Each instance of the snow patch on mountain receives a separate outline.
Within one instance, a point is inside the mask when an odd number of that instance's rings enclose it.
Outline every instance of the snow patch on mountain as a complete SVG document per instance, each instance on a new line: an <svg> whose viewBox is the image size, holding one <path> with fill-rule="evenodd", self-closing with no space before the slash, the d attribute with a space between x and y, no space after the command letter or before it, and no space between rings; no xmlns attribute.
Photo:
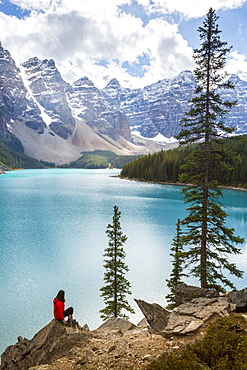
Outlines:
<svg viewBox="0 0 247 370"><path fill-rule="evenodd" d="M23 83L27 90L30 98L33 99L39 108L41 113L40 112L40 116L48 128L50 124L51 124L52 120L51 116L48 114L47 113L45 109L37 100L33 94L33 93L29 85L28 77L25 70L23 66L19 66Z"/></svg>

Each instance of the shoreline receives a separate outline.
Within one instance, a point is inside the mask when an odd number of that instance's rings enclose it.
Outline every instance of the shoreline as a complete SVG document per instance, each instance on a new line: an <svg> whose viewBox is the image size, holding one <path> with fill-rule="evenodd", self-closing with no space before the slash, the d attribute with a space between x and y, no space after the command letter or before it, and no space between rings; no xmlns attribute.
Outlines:
<svg viewBox="0 0 247 370"><path fill-rule="evenodd" d="M142 182L154 184L169 185L174 185L184 187L189 186L193 186L193 184L188 184L176 182L166 182L147 180L140 180L136 178L132 178L124 177L120 175L119 175L115 177L119 177L119 178L131 181ZM247 188L237 187L231 186L227 186L219 185L218 187L220 188L233 190L237 190L247 192Z"/></svg>

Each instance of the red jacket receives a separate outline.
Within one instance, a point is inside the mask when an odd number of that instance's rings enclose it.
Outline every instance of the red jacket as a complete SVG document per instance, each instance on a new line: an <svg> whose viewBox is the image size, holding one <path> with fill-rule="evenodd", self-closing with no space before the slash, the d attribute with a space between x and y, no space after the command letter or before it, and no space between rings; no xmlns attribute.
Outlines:
<svg viewBox="0 0 247 370"><path fill-rule="evenodd" d="M55 319L60 320L64 320L64 310L65 306L64 302L61 301L56 299L55 297L53 301L54 307L54 315Z"/></svg>

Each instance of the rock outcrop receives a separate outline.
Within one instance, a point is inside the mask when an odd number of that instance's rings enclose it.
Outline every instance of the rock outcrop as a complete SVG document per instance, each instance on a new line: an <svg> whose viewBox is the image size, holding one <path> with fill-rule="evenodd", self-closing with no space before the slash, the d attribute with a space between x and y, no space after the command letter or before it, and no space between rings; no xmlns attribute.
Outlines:
<svg viewBox="0 0 247 370"><path fill-rule="evenodd" d="M136 370L144 370L149 362L155 359L163 353L165 347L170 348L177 346L177 341L168 341L160 335L150 334L146 328L135 325L125 320L121 319L111 318L96 330L90 332L85 330L64 327L58 323L53 321L40 331L31 341L19 337L16 345L8 347L2 356L2 362L1 369L10 370L43 370L66 369L75 370L81 368L89 369L106 370L113 368L122 368Z"/></svg>
<svg viewBox="0 0 247 370"><path fill-rule="evenodd" d="M180 284L174 288L175 298L175 302L176 306L178 306L186 302L188 302L195 298L204 297L208 298L212 298L219 297L219 293L216 291L212 289L207 289L195 286L191 286L184 284Z"/></svg>
<svg viewBox="0 0 247 370"><path fill-rule="evenodd" d="M235 312L246 313L247 311L247 288L246 288L242 290L235 290L231 292L229 292L228 297L228 301L233 304L235 305Z"/></svg>
<svg viewBox="0 0 247 370"><path fill-rule="evenodd" d="M1 369L12 370L25 370L40 364L46 364L52 362L68 353L75 344L83 348L89 341L91 335L88 330L83 330L79 325L71 327L61 323L54 319L48 325L43 328L30 340L20 337L18 339L18 343L7 348L1 357Z"/></svg>
<svg viewBox="0 0 247 370"><path fill-rule="evenodd" d="M114 317L112 317L105 321L97 330L107 330L105 331L114 330L118 330L123 331L132 330L137 328L137 326L126 320L120 318Z"/></svg>
<svg viewBox="0 0 247 370"><path fill-rule="evenodd" d="M145 317L150 327L152 333L158 333L167 337L176 335L178 336L182 336L198 332L201 329L205 327L207 323L219 317L224 317L228 316L232 313L247 313L247 288L239 291L235 290L220 296L219 293L211 289L206 289L194 286L188 286L185 284L181 284L174 289L176 294L175 299L178 306L170 312L156 304L152 304L139 300L135 300Z"/></svg>
<svg viewBox="0 0 247 370"><path fill-rule="evenodd" d="M142 300L139 300L135 299L136 302L146 319L153 333L159 332L164 329L167 326L169 317L169 311L165 309L159 305L155 303L153 304L148 303Z"/></svg>
<svg viewBox="0 0 247 370"><path fill-rule="evenodd" d="M210 298L199 297L201 298L196 298L177 307L173 310L169 316L168 322L166 328L162 331L162 335L166 336L181 335L185 335L197 332L201 328L205 326L205 324L219 317L228 317L232 309L226 297Z"/></svg>
<svg viewBox="0 0 247 370"><path fill-rule="evenodd" d="M240 291L234 291L221 296L209 297L204 295L213 295L213 292L206 292L195 286L194 292L203 295L185 302L169 312L157 304L151 304L141 300L135 300L145 316L148 326L143 326L143 320L138 326L120 318L110 318L97 329L92 331L86 325L82 328L78 325L70 327L53 320L36 334L31 340L19 337L17 344L7 347L1 357L2 363L0 369L7 370L43 370L68 369L75 370L82 366L86 369L109 370L111 368L123 368L135 370L144 370L149 362L156 359L166 350L178 349L195 340L203 337L208 323L220 317L226 317L232 314L236 315L237 307L241 307L243 312L245 308L247 288ZM193 291L193 287L189 287L189 292Z"/></svg>

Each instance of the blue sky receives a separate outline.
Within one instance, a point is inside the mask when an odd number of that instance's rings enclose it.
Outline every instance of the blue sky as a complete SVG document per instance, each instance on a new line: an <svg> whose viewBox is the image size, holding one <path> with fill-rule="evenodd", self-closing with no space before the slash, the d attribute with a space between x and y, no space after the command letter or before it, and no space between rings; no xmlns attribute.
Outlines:
<svg viewBox="0 0 247 370"><path fill-rule="evenodd" d="M205 0L201 3L197 0L54 0L0 0L0 34L3 47L7 49L18 64L36 56L41 59L54 59L59 70L66 81L72 82L84 76L89 77L97 87L101 88L105 86L111 78L117 78L123 87L143 87L162 79L174 77L184 70L193 70L194 66L192 55L193 49L199 46L198 27L202 25L203 19L211 5L219 17L218 23L222 32L221 38L233 47L229 56L228 72L239 74L243 79L247 79L247 1L239 0Z"/></svg>

